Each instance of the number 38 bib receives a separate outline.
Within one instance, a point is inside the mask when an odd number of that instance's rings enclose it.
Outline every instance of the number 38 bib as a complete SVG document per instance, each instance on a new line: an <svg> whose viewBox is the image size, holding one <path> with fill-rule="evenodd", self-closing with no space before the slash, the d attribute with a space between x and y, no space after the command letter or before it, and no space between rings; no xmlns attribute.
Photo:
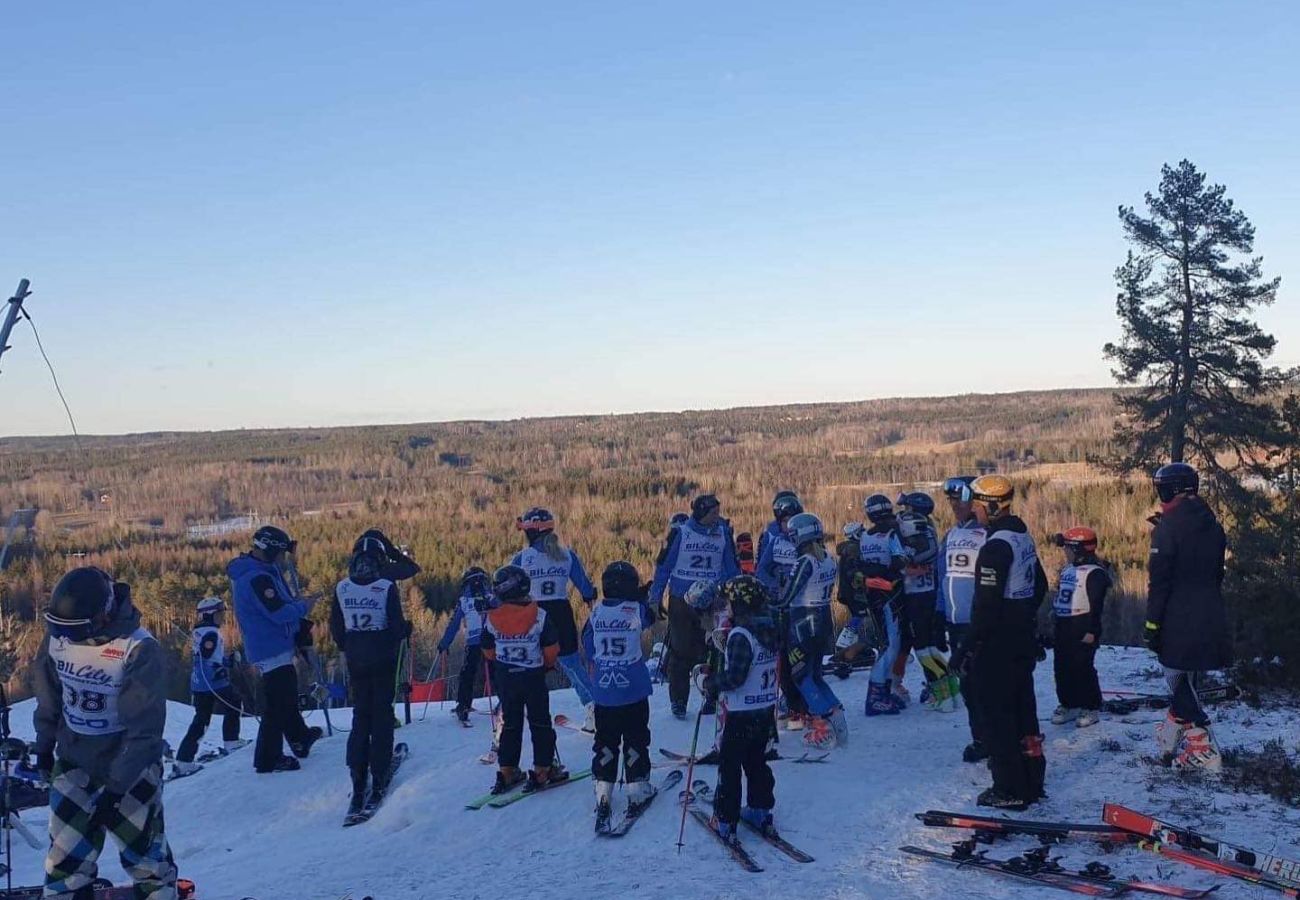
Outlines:
<svg viewBox="0 0 1300 900"><path fill-rule="evenodd" d="M63 717L68 727L74 732L85 735L113 734L124 730L119 714L118 704L123 682L126 662L132 650L141 642L154 639L151 632L139 627L132 635L115 639L102 644L83 644L56 637L50 639L49 650L63 689Z"/></svg>

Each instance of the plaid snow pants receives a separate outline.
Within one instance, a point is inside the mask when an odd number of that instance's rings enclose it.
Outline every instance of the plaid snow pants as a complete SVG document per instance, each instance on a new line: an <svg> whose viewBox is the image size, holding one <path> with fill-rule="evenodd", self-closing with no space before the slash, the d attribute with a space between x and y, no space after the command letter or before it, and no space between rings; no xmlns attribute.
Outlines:
<svg viewBox="0 0 1300 900"><path fill-rule="evenodd" d="M114 808L100 802L105 788L84 770L60 761L55 765L50 792L49 851L46 860L45 899L79 900L92 898L91 884L97 876L97 861L109 832L120 846L120 863L135 882L135 900L177 900L177 870L165 835L162 796L162 764L151 765Z"/></svg>

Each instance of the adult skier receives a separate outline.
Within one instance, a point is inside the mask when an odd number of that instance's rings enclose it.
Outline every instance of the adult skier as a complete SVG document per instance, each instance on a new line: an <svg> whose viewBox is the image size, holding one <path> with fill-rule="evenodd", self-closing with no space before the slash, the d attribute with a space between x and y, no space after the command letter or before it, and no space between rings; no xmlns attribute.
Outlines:
<svg viewBox="0 0 1300 900"><path fill-rule="evenodd" d="M896 518L892 502L884 494L873 494L864 501L864 512L868 526L859 531L859 558L868 591L868 606L877 623L877 631L887 637L886 647L878 655L871 671L865 711L868 716L899 714L906 704L905 700L891 688L895 662L902 650L903 637L900 614L904 573L909 557L898 535Z"/></svg>
<svg viewBox="0 0 1300 900"><path fill-rule="evenodd" d="M513 557L510 564L524 569L531 578L531 595L543 608L556 629L559 642L559 663L586 712L582 731L594 732L594 711L589 673L579 653L579 634L569 598L569 585L576 587L585 602L590 603L596 598L596 591L575 551L562 545L554 531L556 519L548 509L534 507L525 512L516 522L517 528L525 533L527 546Z"/></svg>
<svg viewBox="0 0 1300 900"><path fill-rule="evenodd" d="M37 703L33 719L38 770L50 784L49 846L45 863L44 897L77 900L91 897L106 833L120 846L121 865L134 882L136 896L160 900L176 900L177 872L164 829L162 782L163 729L166 715L165 666L162 649L152 634L141 626L139 614L131 602L129 587L96 567L73 568L57 582L44 615L48 631L33 666L33 689Z"/></svg>
<svg viewBox="0 0 1300 900"><path fill-rule="evenodd" d="M206 597L197 604L198 622L192 631L192 661L190 684L194 714L189 727L177 750L173 768L176 775L190 774L202 767L193 762L200 742L206 731L215 710L222 714L223 752L230 753L246 744L240 738L242 704L232 686L230 678L230 661L226 654L221 629L224 624L225 604L219 597Z"/></svg>
<svg viewBox="0 0 1300 900"><path fill-rule="evenodd" d="M760 582L752 576L736 576L722 583L721 594L730 609L731 624L721 671L705 674L700 685L703 694L716 699L721 695L726 714L720 746L719 772L711 825L725 840L734 840L737 824L742 816L757 829L770 833L774 831L772 811L775 805L775 777L765 755L772 719L772 710L777 698L777 660L780 640L768 610L768 595ZM744 810L741 806L741 773L747 782Z"/></svg>
<svg viewBox="0 0 1300 900"><path fill-rule="evenodd" d="M500 699L502 723L499 739L498 770L492 794L506 793L524 781L524 791L531 792L568 779L569 773L555 760L556 734L551 720L546 672L556 666L559 653L559 639L555 625L545 608L530 596L531 577L522 567L507 564L493 574L493 594L500 605L487 614L481 639L482 652L492 665L492 683ZM525 717L528 723L532 740L534 767L525 777L519 770Z"/></svg>
<svg viewBox="0 0 1300 900"><path fill-rule="evenodd" d="M483 618L491 606L491 581L485 570L477 566L471 566L462 573L456 607L437 646L439 653L447 653L462 625L465 629L464 655L457 683L457 702L453 711L462 725L469 726L469 718L472 708L476 682L482 662L481 637Z"/></svg>
<svg viewBox="0 0 1300 900"><path fill-rule="evenodd" d="M937 711L956 711L959 704L959 685L950 672L944 653L947 648L946 621L937 601L936 563L939 553L939 541L931 516L935 503L927 493L916 491L900 495L897 503L899 537L909 555L909 561L904 570L904 617L908 641L926 680L928 691L928 708Z"/></svg>
<svg viewBox="0 0 1300 900"><path fill-rule="evenodd" d="M1222 527L1199 493L1199 475L1189 464L1176 462L1159 467L1153 481L1161 503L1161 514L1151 536L1145 642L1158 656L1173 698L1167 720L1156 729L1160 753L1178 767L1218 771L1223 764L1207 716L1196 694L1204 672L1228 667L1232 658L1222 587L1227 541Z"/></svg>
<svg viewBox="0 0 1300 900"><path fill-rule="evenodd" d="M760 535L757 561L754 573L772 597L780 596L799 556L798 552L787 532L787 524L793 516L804 513L804 507L794 491L782 490L775 495L772 504L773 519Z"/></svg>
<svg viewBox="0 0 1300 900"><path fill-rule="evenodd" d="M654 798L654 790L649 781L651 766L650 752L649 699L653 690L642 650L642 633L654 626L655 618L648 608L637 571L630 562L620 561L610 564L601 575L602 600L594 606L583 631L584 649L593 666L592 688L595 701L595 733L592 768L596 799L596 831L609 830L612 795L619 774L620 748L630 816Z"/></svg>
<svg viewBox="0 0 1300 900"><path fill-rule="evenodd" d="M1033 677L1038 646L1036 616L1047 590L1047 578L1025 523L1012 513L1013 485L1004 475L992 474L979 477L971 485L974 514L987 531L987 539L976 559L977 584L964 660L974 674L981 719L984 725L993 785L978 796L977 804L1021 811L1042 797L1046 766L1037 714Z"/></svg>
<svg viewBox="0 0 1300 900"><path fill-rule="evenodd" d="M800 513L790 517L784 528L799 555L776 603L781 625L782 651L790 676L812 718L804 736L805 744L821 748L848 745L848 728L843 705L826 682L823 673L823 658L831 649L834 633L830 605L838 579L838 566L824 545L825 535L821 519L809 513Z"/></svg>
<svg viewBox="0 0 1300 900"><path fill-rule="evenodd" d="M1105 596L1112 582L1107 566L1097 555L1098 537L1092 528L1077 526L1053 537L1053 542L1064 551L1066 561L1059 574L1058 589L1053 602L1054 624L1054 676L1059 705L1051 716L1054 725L1074 721L1077 728L1089 727L1100 720L1102 696L1095 664L1095 656L1101 637Z"/></svg>
<svg viewBox="0 0 1300 900"><path fill-rule="evenodd" d="M973 763L987 759L988 753L984 740L974 677L969 668L957 665L968 651L969 634L976 583L976 559L987 538L987 533L973 512L970 484L975 480L973 476L959 476L947 479L943 488L956 524L944 534L936 572L940 604L946 618L952 652L949 662L951 670L958 673L961 696L966 707L971 741L963 750L962 760Z"/></svg>
<svg viewBox="0 0 1300 900"><path fill-rule="evenodd" d="M381 576L388 559L378 548L365 546L350 559L348 576L337 584L329 621L331 635L345 656L352 695L353 717L345 758L352 780L352 794L347 815L352 817L379 806L388 788L394 742L394 719L393 712L399 652L403 641L409 637L412 628L404 615L397 583Z"/></svg>
<svg viewBox="0 0 1300 900"><path fill-rule="evenodd" d="M228 563L227 573L231 581L235 614L243 637L246 657L262 676L265 705L254 749L254 767L258 774L299 770L297 758L307 758L312 744L324 734L319 726L307 727L299 710L297 676L294 666L298 635L318 597L299 598L290 588L280 566L290 564L297 545L284 530L274 526L263 526L254 533L250 550ZM294 757L283 753L286 738Z"/></svg>
<svg viewBox="0 0 1300 900"><path fill-rule="evenodd" d="M730 526L721 516L721 503L713 494L701 494L693 500L690 518L670 533L666 550L657 566L649 595L650 602L659 606L666 588L669 594L668 609L668 672L670 701L673 715L679 719L685 719L690 689L690 674L695 665L703 662L706 652L706 635L699 615L685 599L687 592L696 581L720 583L739 574Z"/></svg>

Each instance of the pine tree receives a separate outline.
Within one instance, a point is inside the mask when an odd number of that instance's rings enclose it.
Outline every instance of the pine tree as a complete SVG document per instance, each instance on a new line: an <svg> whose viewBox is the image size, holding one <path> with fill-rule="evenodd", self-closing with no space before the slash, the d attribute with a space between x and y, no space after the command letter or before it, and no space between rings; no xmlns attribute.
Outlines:
<svg viewBox="0 0 1300 900"><path fill-rule="evenodd" d="M1273 303L1280 279L1264 279L1260 257L1252 257L1255 229L1218 184L1207 186L1205 175L1185 159L1175 167L1164 165L1158 192L1145 194L1146 216L1127 206L1119 206L1119 219L1132 249L1116 272L1118 313L1122 326L1122 340L1104 345L1105 356L1115 363L1114 376L1122 384L1138 388L1116 396L1122 415L1114 433L1118 456L1110 462L1120 470L1148 469L1163 461L1191 461L1213 474L1220 488L1240 487L1240 476L1256 447L1273 439L1278 416L1265 395L1277 383L1277 373L1265 365L1276 341L1248 317L1253 309Z"/></svg>

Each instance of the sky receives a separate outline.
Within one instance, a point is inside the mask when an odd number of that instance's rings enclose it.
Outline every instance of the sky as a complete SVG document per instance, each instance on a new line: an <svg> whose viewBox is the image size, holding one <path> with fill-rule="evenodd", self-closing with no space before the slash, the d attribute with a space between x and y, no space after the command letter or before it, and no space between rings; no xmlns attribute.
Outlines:
<svg viewBox="0 0 1300 900"><path fill-rule="evenodd" d="M1285 2L690 2L266 2L85 4L53 1L7 7L0 95L0 294L31 278L30 310L83 433L326 425L700 408L1112 384L1101 346L1118 335L1112 274L1126 252L1115 210L1157 187L1161 164L1189 157L1253 220L1266 273L1284 277L1278 303L1258 316L1279 341L1276 362L1300 365L1300 64L1300 4ZM68 433L69 426L27 323L18 324L0 366L0 435Z"/></svg>

